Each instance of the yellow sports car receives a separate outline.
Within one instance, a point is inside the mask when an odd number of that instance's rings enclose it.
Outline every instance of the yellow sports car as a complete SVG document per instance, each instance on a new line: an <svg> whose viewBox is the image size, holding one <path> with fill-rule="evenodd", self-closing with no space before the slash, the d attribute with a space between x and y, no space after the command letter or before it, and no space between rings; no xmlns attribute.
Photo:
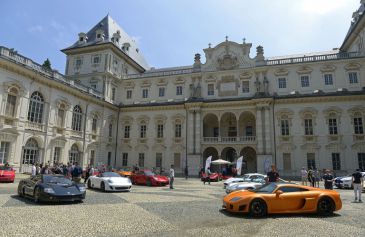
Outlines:
<svg viewBox="0 0 365 237"><path fill-rule="evenodd" d="M331 215L335 211L341 210L342 202L339 193L333 190L327 190L288 183L271 183L254 190L245 190L232 192L223 198L223 208L229 212L244 213L248 213L255 217L262 217L268 214L287 213L317 213L320 215Z"/></svg>

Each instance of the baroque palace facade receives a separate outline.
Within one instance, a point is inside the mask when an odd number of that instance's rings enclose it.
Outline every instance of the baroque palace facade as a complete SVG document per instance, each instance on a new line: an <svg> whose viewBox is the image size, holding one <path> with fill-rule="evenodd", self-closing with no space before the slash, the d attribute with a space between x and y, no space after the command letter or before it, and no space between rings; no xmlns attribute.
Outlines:
<svg viewBox="0 0 365 237"><path fill-rule="evenodd" d="M327 168L332 169L338 174L345 174L357 168L365 169L365 137L364 130L365 108L365 50L364 43L365 31L364 4L361 0L361 7L354 13L352 23L341 47L328 52L270 58L265 58L263 47L258 45L255 57L250 57L252 43L238 43L226 40L215 46L210 45L204 50L206 61L202 64L200 55L196 54L192 66L159 69L149 68L136 44L109 15L103 19L87 33L80 33L78 40L74 45L62 50L67 56L65 75L44 68L30 59L7 47L0 47L0 163L8 162L22 172L28 171L30 163L64 163L77 161L84 166L104 164L115 167L130 167L134 165L147 168L168 169L173 163L178 174L187 166L191 175L196 175L208 156L212 155L214 159L222 158L233 162L240 156L244 157L243 172L265 172L271 164L275 164L282 176L299 176L301 167Z"/></svg>

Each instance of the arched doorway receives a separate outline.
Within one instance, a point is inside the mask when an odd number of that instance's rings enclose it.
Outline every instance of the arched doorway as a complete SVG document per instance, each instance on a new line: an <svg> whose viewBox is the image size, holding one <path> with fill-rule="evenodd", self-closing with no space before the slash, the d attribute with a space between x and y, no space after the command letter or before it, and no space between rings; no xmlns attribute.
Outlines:
<svg viewBox="0 0 365 237"><path fill-rule="evenodd" d="M232 163L236 160L237 156L236 151L234 148L231 147L227 147L223 149L221 154L221 158L228 161Z"/></svg>
<svg viewBox="0 0 365 237"><path fill-rule="evenodd" d="M76 144L73 144L69 153L69 163L72 164L75 162L78 162L80 165L80 152Z"/></svg>
<svg viewBox="0 0 365 237"><path fill-rule="evenodd" d="M242 169L242 174L247 173L256 173L257 171L257 162L256 151L251 147L246 147L242 149L240 153L240 156L243 156Z"/></svg>
<svg viewBox="0 0 365 237"><path fill-rule="evenodd" d="M219 156L218 153L217 149L213 147L210 147L206 148L203 152L202 162L201 167L205 169L205 167L206 159L210 156L212 156L212 161L218 159Z"/></svg>
<svg viewBox="0 0 365 237"><path fill-rule="evenodd" d="M30 138L27 142L24 147L23 153L23 157L22 164L25 165L29 165L39 163L39 150L38 143L34 138Z"/></svg>

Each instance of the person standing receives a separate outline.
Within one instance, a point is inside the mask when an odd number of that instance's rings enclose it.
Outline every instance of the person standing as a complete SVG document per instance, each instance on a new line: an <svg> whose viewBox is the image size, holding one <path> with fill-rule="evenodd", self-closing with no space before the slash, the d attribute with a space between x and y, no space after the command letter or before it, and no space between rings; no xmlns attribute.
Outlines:
<svg viewBox="0 0 365 237"><path fill-rule="evenodd" d="M204 182L204 186L207 181L210 186L210 176L211 174L210 167L207 168L206 177L204 179L203 184Z"/></svg>
<svg viewBox="0 0 365 237"><path fill-rule="evenodd" d="M356 172L352 174L352 181L354 189L355 197L355 203L358 199L360 203L362 202L361 197L362 190L364 179L361 172L360 173L360 169L356 169Z"/></svg>
<svg viewBox="0 0 365 237"><path fill-rule="evenodd" d="M173 188L174 176L174 165L171 165L170 172L169 171L170 183L170 189L175 189Z"/></svg>
<svg viewBox="0 0 365 237"><path fill-rule="evenodd" d="M87 166L85 173L84 182L85 184L87 180L90 176L90 174L91 168L89 164L88 167Z"/></svg>
<svg viewBox="0 0 365 237"><path fill-rule="evenodd" d="M34 164L33 162L31 170L31 174L32 176L36 176L36 171L37 169L35 165Z"/></svg>
<svg viewBox="0 0 365 237"><path fill-rule="evenodd" d="M306 169L304 168L306 167L302 167L301 172L301 177L302 185L307 185L307 177L308 173Z"/></svg>
<svg viewBox="0 0 365 237"><path fill-rule="evenodd" d="M267 179L269 183L276 182L278 182L279 178L280 177L278 171L277 173L275 165L271 165L271 172L270 170L267 174Z"/></svg>
<svg viewBox="0 0 365 237"><path fill-rule="evenodd" d="M308 181L313 188L315 184L315 180L312 168L311 167L308 171L308 176L307 174L308 180Z"/></svg>
<svg viewBox="0 0 365 237"><path fill-rule="evenodd" d="M324 185L325 189L329 189L332 190L333 188L333 183L334 179L332 175L328 169L326 169L326 171L324 172L326 172L324 176L323 175Z"/></svg>
<svg viewBox="0 0 365 237"><path fill-rule="evenodd" d="M82 171L81 167L79 166L77 162L75 162L75 165L73 169L72 170L72 180L77 183L80 183L81 179Z"/></svg>
<svg viewBox="0 0 365 237"><path fill-rule="evenodd" d="M319 170L318 169L314 169L313 174L314 174L315 182L315 187L318 187L319 189L320 174Z"/></svg>

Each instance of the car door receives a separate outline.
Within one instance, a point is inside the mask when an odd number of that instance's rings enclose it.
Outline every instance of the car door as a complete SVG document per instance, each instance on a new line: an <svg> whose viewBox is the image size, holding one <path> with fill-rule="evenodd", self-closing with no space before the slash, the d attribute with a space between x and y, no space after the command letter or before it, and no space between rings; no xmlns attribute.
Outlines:
<svg viewBox="0 0 365 237"><path fill-rule="evenodd" d="M36 175L38 176L34 176L29 179L28 178L24 184L24 191L26 195L33 196L35 187L40 181L41 183L42 177L41 175Z"/></svg>
<svg viewBox="0 0 365 237"><path fill-rule="evenodd" d="M293 186L280 186L276 191L280 190L283 194L278 195L274 193L276 197L271 200L271 206L272 212L282 212L287 213L294 212L302 208L305 204L305 198L303 194L304 190L302 188Z"/></svg>

